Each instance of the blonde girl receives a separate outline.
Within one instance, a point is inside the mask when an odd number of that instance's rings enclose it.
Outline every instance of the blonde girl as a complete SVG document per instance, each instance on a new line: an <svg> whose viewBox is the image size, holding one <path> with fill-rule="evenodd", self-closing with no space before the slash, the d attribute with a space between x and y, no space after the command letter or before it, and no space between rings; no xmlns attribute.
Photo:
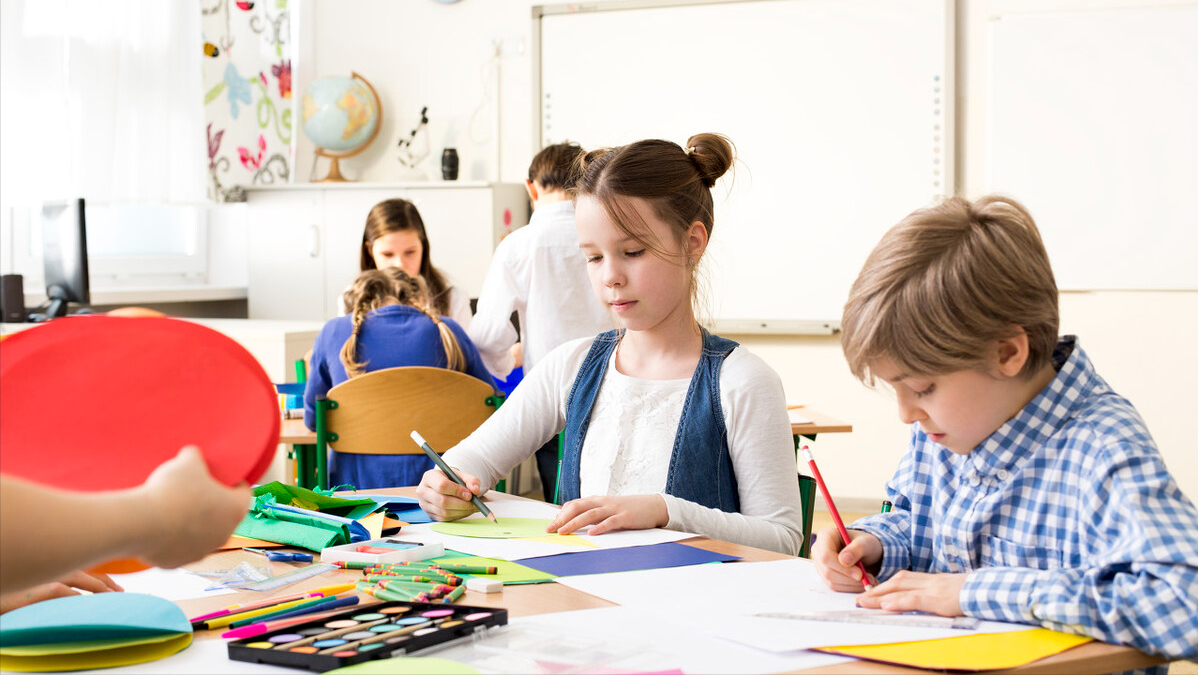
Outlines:
<svg viewBox="0 0 1198 675"><path fill-rule="evenodd" d="M453 319L436 314L427 304L427 293L422 277L410 275L399 267L363 271L345 294L344 300L351 313L331 320L323 327L314 345L309 378L305 391L305 423L312 429L315 424L315 401L336 385L364 373L387 368L407 366L431 366L457 370L494 384L477 351L464 331ZM350 484L360 489L414 485L433 464L424 457L416 455L355 455L334 452L330 464L330 484Z"/></svg>

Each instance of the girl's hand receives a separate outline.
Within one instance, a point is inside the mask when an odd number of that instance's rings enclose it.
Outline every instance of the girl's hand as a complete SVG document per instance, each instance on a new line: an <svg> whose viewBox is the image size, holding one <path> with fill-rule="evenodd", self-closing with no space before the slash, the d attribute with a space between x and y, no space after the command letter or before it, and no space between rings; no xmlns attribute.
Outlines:
<svg viewBox="0 0 1198 675"><path fill-rule="evenodd" d="M31 604L54 598L81 594L80 590L95 593L125 590L106 574L93 572L76 571L57 581L36 586L0 596L0 614Z"/></svg>
<svg viewBox="0 0 1198 675"><path fill-rule="evenodd" d="M568 534L584 527L591 526L589 534L595 535L618 530L650 529L667 525L669 520L668 513L664 498L660 494L587 497L567 502L546 531Z"/></svg>
<svg viewBox="0 0 1198 675"><path fill-rule="evenodd" d="M424 474L416 492L420 507L433 519L439 521L447 521L461 519L477 510L470 500L473 495L481 495L481 481L476 477L452 467L458 475L470 488L464 488L452 480L437 468L431 469Z"/></svg>
<svg viewBox="0 0 1198 675"><path fill-rule="evenodd" d="M904 570L899 572L884 583L875 586L858 597L857 602L860 607L898 611L923 611L945 616L962 616L959 596L968 574L921 573Z"/></svg>
<svg viewBox="0 0 1198 675"><path fill-rule="evenodd" d="M864 588L861 579L862 573L856 564L859 560L869 569L874 569L882 560L882 546L880 540L872 534L854 530L850 530L851 543L846 547L837 528L833 526L820 531L816 537L816 542L811 551L811 557L817 572L831 589L841 592L861 592Z"/></svg>

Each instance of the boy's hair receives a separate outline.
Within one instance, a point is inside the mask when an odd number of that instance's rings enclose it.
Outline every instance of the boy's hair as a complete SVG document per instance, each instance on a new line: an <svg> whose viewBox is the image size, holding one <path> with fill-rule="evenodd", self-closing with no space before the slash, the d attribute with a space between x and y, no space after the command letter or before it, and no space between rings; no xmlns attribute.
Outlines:
<svg viewBox="0 0 1198 675"><path fill-rule="evenodd" d="M596 199L622 232L663 259L669 260L680 257L652 238L651 230L626 199L636 197L648 202L656 215L671 226L680 242L693 222L702 222L710 239L714 224L714 212L711 188L731 167L735 157L735 149L728 137L713 133L702 133L689 137L685 148L666 140L644 140L623 146L592 151L581 157L577 184L571 190L574 197L585 196ZM678 262L690 265L692 304L699 296L698 260L686 260L685 256Z"/></svg>
<svg viewBox="0 0 1198 675"><path fill-rule="evenodd" d="M574 186L577 178L576 168L579 158L585 153L579 144L568 142L563 142L545 147L535 155L529 167L528 180L537 182L542 188L550 190L568 190Z"/></svg>
<svg viewBox="0 0 1198 675"><path fill-rule="evenodd" d="M398 231L416 231L422 246L420 273L427 285L428 301L438 315L449 315L449 285L445 278L431 263L430 245L423 221L415 205L406 199L394 198L377 203L369 212L363 234L360 250L360 271L377 269L372 252L372 247L375 240L387 234Z"/></svg>
<svg viewBox="0 0 1198 675"><path fill-rule="evenodd" d="M381 270L375 269L362 272L348 290L344 294L343 299L350 312L353 329L340 354L341 362L350 378L362 375L368 362L358 361L357 345L363 322L369 312L388 305L397 304L415 307L423 312L437 325L443 347L447 357L447 368L464 373L466 366L466 359L451 329L427 304L427 288L422 278L410 276L397 266Z"/></svg>
<svg viewBox="0 0 1198 675"><path fill-rule="evenodd" d="M1021 374L1029 377L1050 362L1058 337L1058 293L1048 256L1036 225L1025 207L1009 197L988 195L971 202L955 196L935 206L914 211L887 232L869 256L852 287L842 317L841 344L851 371L858 379L872 386L876 380L871 368L878 358L887 358L909 374L930 375L985 367L992 355L991 341L1016 336L1021 330L1028 335L1029 355Z"/></svg>

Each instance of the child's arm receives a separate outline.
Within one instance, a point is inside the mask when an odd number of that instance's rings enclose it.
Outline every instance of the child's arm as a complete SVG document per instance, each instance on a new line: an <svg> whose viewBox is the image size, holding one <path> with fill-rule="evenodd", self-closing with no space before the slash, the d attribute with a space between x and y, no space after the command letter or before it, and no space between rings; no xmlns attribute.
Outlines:
<svg viewBox="0 0 1198 675"><path fill-rule="evenodd" d="M329 348L328 342L332 337L332 323L330 322L319 333L311 354L304 394L304 420L306 427L310 430L315 430L315 398L326 396L332 386L330 374L328 370L328 357L326 353Z"/></svg>
<svg viewBox="0 0 1198 675"><path fill-rule="evenodd" d="M487 369L496 377L505 378L514 368L516 364L510 349L519 339L510 319L512 312L516 310L518 301L522 302L526 291L516 278L507 261L511 253L511 237L504 239L497 248L494 255L477 302L476 313L471 321L467 332L477 348Z"/></svg>
<svg viewBox="0 0 1198 675"><path fill-rule="evenodd" d="M962 610L970 616L1038 624L1067 632L1080 632L1108 642L1124 644L1172 658L1198 657L1198 509L1181 493L1154 448L1129 443L1094 449L1094 463L1085 476L1075 476L1078 497L1070 505L1072 522L1061 522L1061 532L1079 532L1088 547L1083 566L1042 570L1016 567L993 567L972 571L960 595Z"/></svg>

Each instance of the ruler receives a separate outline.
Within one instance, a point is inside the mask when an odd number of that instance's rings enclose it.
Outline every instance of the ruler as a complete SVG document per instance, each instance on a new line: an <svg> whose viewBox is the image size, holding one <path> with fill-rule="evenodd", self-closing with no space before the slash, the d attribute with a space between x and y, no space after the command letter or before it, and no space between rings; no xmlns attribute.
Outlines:
<svg viewBox="0 0 1198 675"><path fill-rule="evenodd" d="M327 563L316 563L308 566L298 568L279 575L256 581L230 586L233 588L258 591L271 590L322 574L331 570L340 569L338 565Z"/></svg>
<svg viewBox="0 0 1198 675"><path fill-rule="evenodd" d="M860 611L847 610L845 611L757 613L752 616L764 618L878 624L968 630L976 630L980 624L980 620L972 617L946 617L920 612Z"/></svg>

